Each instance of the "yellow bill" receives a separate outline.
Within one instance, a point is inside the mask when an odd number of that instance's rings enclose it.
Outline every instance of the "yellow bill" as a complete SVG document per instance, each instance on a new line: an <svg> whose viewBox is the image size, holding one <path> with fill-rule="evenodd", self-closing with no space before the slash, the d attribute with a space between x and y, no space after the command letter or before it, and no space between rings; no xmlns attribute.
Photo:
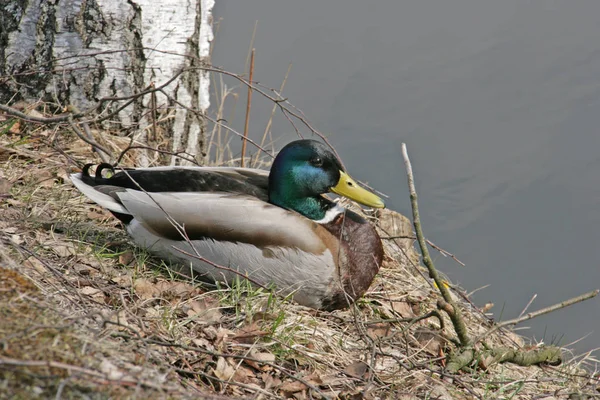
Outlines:
<svg viewBox="0 0 600 400"><path fill-rule="evenodd" d="M331 191L336 194L343 196L366 206L376 208L383 208L386 206L380 197L365 189L359 186L349 175L342 171L340 171L340 178L336 186L332 187Z"/></svg>

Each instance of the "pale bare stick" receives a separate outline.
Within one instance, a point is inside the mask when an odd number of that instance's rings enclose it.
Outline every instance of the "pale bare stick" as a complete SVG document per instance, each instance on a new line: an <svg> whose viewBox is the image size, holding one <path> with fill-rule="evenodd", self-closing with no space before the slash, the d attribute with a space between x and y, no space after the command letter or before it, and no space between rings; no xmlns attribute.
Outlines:
<svg viewBox="0 0 600 400"><path fill-rule="evenodd" d="M436 245L436 244L427 239L426 242L432 247L442 254L443 256L447 256L451 258L457 263L462 266L465 267L465 263L461 261L453 254Z"/></svg>
<svg viewBox="0 0 600 400"><path fill-rule="evenodd" d="M244 135L242 144L240 165L243 169L244 165L244 160L246 149L248 133L249 125L249 120L251 107L252 97L252 84L247 87L248 91L247 98L247 103L245 119ZM252 82L253 79L255 51L254 47L251 51L250 59L249 82Z"/></svg>
<svg viewBox="0 0 600 400"><path fill-rule="evenodd" d="M561 302L524 315L517 318L498 323L476 339L473 343L476 343L488 336L492 333L501 328L509 326L513 326L520 323L549 313L595 297L600 293L600 289L594 290Z"/></svg>
<svg viewBox="0 0 600 400"><path fill-rule="evenodd" d="M529 308L533 302L537 297L537 294L534 294L530 300L519 315L518 319L519 318L522 317L526 312Z"/></svg>
<svg viewBox="0 0 600 400"><path fill-rule="evenodd" d="M94 152L95 152L99 155L103 162L108 163L109 161L108 157L112 157L111 152L96 142L92 137L88 137L82 132L79 129L75 123L71 114L68 114L68 121L74 133L82 140L87 143L91 145ZM86 133L90 132L86 129Z"/></svg>
<svg viewBox="0 0 600 400"><path fill-rule="evenodd" d="M455 255L445 250L434 243L428 239L426 239L427 244L428 244L439 252L442 256L451 258L460 265L464 267L466 263L464 263L458 259ZM382 239L390 240L399 239L409 239L416 240L416 236L410 236L403 235L399 236L390 236L382 237Z"/></svg>

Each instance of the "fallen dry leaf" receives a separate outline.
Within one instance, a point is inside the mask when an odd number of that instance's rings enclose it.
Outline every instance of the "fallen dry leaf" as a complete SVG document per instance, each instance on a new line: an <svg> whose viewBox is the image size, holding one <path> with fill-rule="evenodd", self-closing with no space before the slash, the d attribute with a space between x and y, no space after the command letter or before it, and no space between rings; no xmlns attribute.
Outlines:
<svg viewBox="0 0 600 400"><path fill-rule="evenodd" d="M304 376L304 380L309 383L316 386L319 386L323 384L323 380L320 375L316 374L318 373L314 373L305 377Z"/></svg>
<svg viewBox="0 0 600 400"><path fill-rule="evenodd" d="M246 364L257 370L265 372L273 369L270 365L263 364L264 362L273 363L276 359L274 355L270 353L263 352L259 352L251 355L254 360L246 359L244 361Z"/></svg>
<svg viewBox="0 0 600 400"><path fill-rule="evenodd" d="M307 391L301 391L292 394L292 397L297 400L307 400L308 398L306 392Z"/></svg>
<svg viewBox="0 0 600 400"><path fill-rule="evenodd" d="M19 200L13 198L9 198L5 200L8 204L14 207L21 207L23 206L23 202Z"/></svg>
<svg viewBox="0 0 600 400"><path fill-rule="evenodd" d="M283 383L278 389L284 392L290 393L294 393L302 391L308 388L305 384L296 380L288 380Z"/></svg>
<svg viewBox="0 0 600 400"><path fill-rule="evenodd" d="M88 265L80 263L78 263L73 266L73 270L77 273L83 276L88 276L97 273L98 271L92 267Z"/></svg>
<svg viewBox="0 0 600 400"><path fill-rule="evenodd" d="M103 359L100 365L100 370L106 375L108 379L113 380L118 380L120 379L125 375L118 369L119 368L107 359L105 359L107 358Z"/></svg>
<svg viewBox="0 0 600 400"><path fill-rule="evenodd" d="M253 372L249 369L242 366L236 366L234 375L233 376L233 380L240 383L247 384L255 380L255 376Z"/></svg>
<svg viewBox="0 0 600 400"><path fill-rule="evenodd" d="M28 267L32 267L33 268L38 272L42 274L48 273L47 272L47 270L43 263L35 257L31 256L25 260L23 264Z"/></svg>
<svg viewBox="0 0 600 400"><path fill-rule="evenodd" d="M394 301L390 302L391 309L400 314L402 318L413 318L416 316L413 309L412 305L405 301Z"/></svg>
<svg viewBox="0 0 600 400"><path fill-rule="evenodd" d="M10 195L10 190L12 187L12 183L6 179L4 178L0 178L0 198L3 197L9 197Z"/></svg>
<svg viewBox="0 0 600 400"><path fill-rule="evenodd" d="M427 329L420 328L415 331L415 337L419 343L426 351L435 356L439 355L440 351L444 347L444 342L439 335Z"/></svg>
<svg viewBox="0 0 600 400"><path fill-rule="evenodd" d="M119 263L126 266L131 264L131 263L134 259L135 258L133 253L130 249L120 254L118 259Z"/></svg>
<svg viewBox="0 0 600 400"><path fill-rule="evenodd" d="M17 121L13 123L9 130L10 133L13 134L19 134L21 130L21 125L20 121L17 120Z"/></svg>
<svg viewBox="0 0 600 400"><path fill-rule="evenodd" d="M236 371L226 360L224 357L219 357L216 366L214 370L214 375L218 378L222 380L227 381L231 379L234 375Z"/></svg>
<svg viewBox="0 0 600 400"><path fill-rule="evenodd" d="M367 335L372 338L370 339L376 340L374 339L384 338L389 336L391 331L390 325L386 323L377 323L379 324L374 324L370 325L367 329Z"/></svg>
<svg viewBox="0 0 600 400"><path fill-rule="evenodd" d="M76 255L77 253L75 246L71 243L66 242L68 243L60 244L56 244L49 247L60 257L69 257L73 255Z"/></svg>
<svg viewBox="0 0 600 400"><path fill-rule="evenodd" d="M264 383L265 385L265 389L269 389L273 387L277 387L281 385L282 381L278 378L274 377L270 374L265 372L261 374L261 379Z"/></svg>
<svg viewBox="0 0 600 400"><path fill-rule="evenodd" d="M133 285L135 292L140 299L146 300L157 297L160 293L160 291L155 284L150 281L146 279L141 278L136 280Z"/></svg>
<svg viewBox="0 0 600 400"><path fill-rule="evenodd" d="M37 185L43 187L51 187L55 184L54 178L54 174L48 169L42 169L37 171L37 173L35 177Z"/></svg>
<svg viewBox="0 0 600 400"><path fill-rule="evenodd" d="M359 379L363 379L369 368L369 367L365 362L361 361L356 361L347 366L343 371L348 375L355 378Z"/></svg>
<svg viewBox="0 0 600 400"><path fill-rule="evenodd" d="M19 245L24 243L24 241L21 235L16 234L12 234L14 235L11 235L11 241L16 244Z"/></svg>
<svg viewBox="0 0 600 400"><path fill-rule="evenodd" d="M94 296L102 293L102 290L89 286L84 287L77 290L83 295Z"/></svg>
<svg viewBox="0 0 600 400"><path fill-rule="evenodd" d="M189 296L193 294L197 289L193 286L189 284L183 282L160 280L155 284L156 289L163 295L166 296L178 297Z"/></svg>
<svg viewBox="0 0 600 400"><path fill-rule="evenodd" d="M131 286L132 282L132 277L126 274L122 275L111 278L111 281L121 286L127 287Z"/></svg>
<svg viewBox="0 0 600 400"><path fill-rule="evenodd" d="M221 320L222 314L220 310L216 301L209 301L205 298L198 300L192 300L188 302L183 307L184 310L187 316L193 317L198 321L206 323L215 323Z"/></svg>
<svg viewBox="0 0 600 400"><path fill-rule="evenodd" d="M339 398L339 399L344 400L365 400L366 398L363 392L362 391L360 392L344 392L340 393Z"/></svg>
<svg viewBox="0 0 600 400"><path fill-rule="evenodd" d="M9 227L7 227L2 229L2 233L3 232L7 234L16 234L18 232L18 228L13 226Z"/></svg>
<svg viewBox="0 0 600 400"><path fill-rule="evenodd" d="M453 400L454 398L445 387L441 385L436 385L430 393L431 397L436 399L443 400Z"/></svg>
<svg viewBox="0 0 600 400"><path fill-rule="evenodd" d="M210 351L214 351L214 347L210 341L204 338L193 338L192 341L193 344L198 347L203 348Z"/></svg>
<svg viewBox="0 0 600 400"><path fill-rule="evenodd" d="M217 347L222 345L229 340L227 339L236 335L234 332L230 330L225 328L220 327L217 329L215 341L214 343Z"/></svg>
<svg viewBox="0 0 600 400"><path fill-rule="evenodd" d="M102 221L110 217L111 216L105 213L102 213L94 211L89 211L87 214L87 218L94 220L98 220Z"/></svg>
<svg viewBox="0 0 600 400"><path fill-rule="evenodd" d="M251 344L255 342L257 338L267 335L266 331L260 329L258 322L252 322L252 323L241 328L236 334L233 339L238 343Z"/></svg>

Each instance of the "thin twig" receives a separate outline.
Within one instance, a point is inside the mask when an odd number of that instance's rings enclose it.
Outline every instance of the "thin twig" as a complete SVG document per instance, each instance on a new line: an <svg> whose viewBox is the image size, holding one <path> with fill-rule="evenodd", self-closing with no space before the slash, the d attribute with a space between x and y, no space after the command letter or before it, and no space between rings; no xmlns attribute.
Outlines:
<svg viewBox="0 0 600 400"><path fill-rule="evenodd" d="M522 311L519 315L518 318L522 317L526 312L529 308L533 302L537 297L537 294L534 294Z"/></svg>
<svg viewBox="0 0 600 400"><path fill-rule="evenodd" d="M447 256L451 258L456 262L462 266L464 267L466 263L464 263L458 259L455 255L445 250L434 243L428 239L426 239L427 244L428 244L439 252L444 256L446 257ZM416 236L396 235L398 236L387 236L380 238L383 239L387 240L404 239L409 239L416 240Z"/></svg>
<svg viewBox="0 0 600 400"><path fill-rule="evenodd" d="M150 95L150 110L152 126L150 141L155 143L157 139L157 103L156 92L152 92ZM156 84L152 81L150 84L150 88L154 89Z"/></svg>
<svg viewBox="0 0 600 400"><path fill-rule="evenodd" d="M451 258L460 265L464 267L466 263L464 263L458 259L455 255L449 252L438 246L430 240L426 239L426 242L432 247L442 254L443 256L447 256Z"/></svg>
<svg viewBox="0 0 600 400"><path fill-rule="evenodd" d="M498 323L483 334L475 339L473 343L477 343L497 330L504 327L513 326L520 323L549 313L595 297L600 293L600 288L595 290L591 291L556 304L541 309L534 312L528 313L520 317Z"/></svg>
<svg viewBox="0 0 600 400"><path fill-rule="evenodd" d="M108 159L101 153L105 153L108 157L112 157L111 152L96 142L92 137L88 137L83 133L79 129L75 123L71 114L68 114L68 122L72 129L75 134L82 140L92 146L93 151L97 153L104 162L108 162Z"/></svg>
<svg viewBox="0 0 600 400"><path fill-rule="evenodd" d="M417 198L417 194L415 186L411 163L407 151L406 144L402 142L402 153L407 173L413 216L413 223L425 266L427 267L430 276L435 282L445 301L451 308L448 313L460 342L463 347L467 347L470 342L464 322L461 315L459 307L454 302L448 289L439 275L429 254L422 230L419 213Z"/></svg>
<svg viewBox="0 0 600 400"><path fill-rule="evenodd" d="M244 135L242 144L240 165L243 169L244 165L244 160L246 149L249 125L249 120L251 107L252 97L252 87L250 84L248 87L246 114L245 116L245 120ZM254 47L251 51L250 59L249 82L252 82L253 79L255 51Z"/></svg>

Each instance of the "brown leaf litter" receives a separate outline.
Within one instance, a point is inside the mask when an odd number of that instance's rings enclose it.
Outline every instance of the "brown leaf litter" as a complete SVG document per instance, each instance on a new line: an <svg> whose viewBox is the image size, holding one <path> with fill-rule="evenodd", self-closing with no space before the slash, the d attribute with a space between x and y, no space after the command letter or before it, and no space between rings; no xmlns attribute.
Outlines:
<svg viewBox="0 0 600 400"><path fill-rule="evenodd" d="M0 382L3 392L22 398L49 398L61 391L63 397L80 397L93 392L109 398L214 398L223 397L295 399L326 398L352 399L413 398L465 399L478 398L567 398L570 394L597 395L598 376L582 369L586 357L575 357L558 367L544 366L522 367L485 361L484 369L474 367L471 373L445 374L443 368L446 356L454 349L452 325L444 315L443 330L437 317L418 319L436 308L437 292L421 268L413 244L411 225L406 218L389 210L370 217L380 225L387 258L368 294L348 310L321 312L308 309L243 284L229 288L212 288L186 278L131 246L126 236L109 213L87 202L65 179L71 168L65 154L85 163L95 159L91 151L64 132L29 131L32 140L21 146L9 147L22 135L22 126L0 137L0 351ZM473 305L457 296L472 338L486 332L493 322ZM517 349L526 345L524 338L502 329L485 340L489 344ZM107 146L117 148L128 142L106 134ZM54 148L46 144L52 136Z"/></svg>

